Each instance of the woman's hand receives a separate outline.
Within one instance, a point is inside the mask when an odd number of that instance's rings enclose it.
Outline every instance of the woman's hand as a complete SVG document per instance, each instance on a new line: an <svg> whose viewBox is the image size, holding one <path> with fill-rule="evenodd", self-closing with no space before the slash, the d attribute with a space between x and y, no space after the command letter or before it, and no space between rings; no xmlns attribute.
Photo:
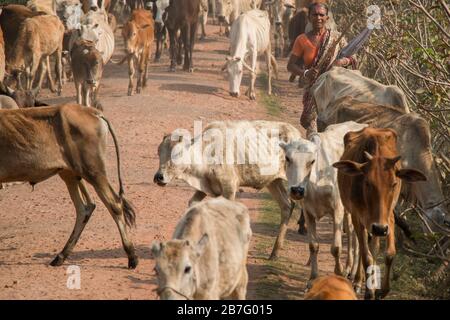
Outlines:
<svg viewBox="0 0 450 320"><path fill-rule="evenodd" d="M348 66L350 63L350 59L345 57L344 57L340 59L335 61L333 64L334 66L343 67Z"/></svg>
<svg viewBox="0 0 450 320"><path fill-rule="evenodd" d="M313 68L308 70L305 73L305 78L309 80L310 81L312 81L316 79L318 75L318 70Z"/></svg>

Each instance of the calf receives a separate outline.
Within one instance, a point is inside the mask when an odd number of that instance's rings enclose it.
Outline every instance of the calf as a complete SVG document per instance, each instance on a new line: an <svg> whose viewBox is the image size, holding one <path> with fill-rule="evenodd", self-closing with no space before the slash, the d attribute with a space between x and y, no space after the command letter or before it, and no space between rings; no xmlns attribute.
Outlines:
<svg viewBox="0 0 450 320"><path fill-rule="evenodd" d="M384 129L366 128L360 131L347 133L344 138L345 149L340 161L333 164L338 170L338 183L342 202L346 210L350 212L360 247L360 259L356 282L360 286L365 271L366 279L365 299L383 298L387 295L390 289L389 285L391 268L395 254L394 215L393 211L399 197L402 180L410 183L416 181L423 181L427 178L419 171L412 169L401 169L397 149L397 133L391 129ZM386 267L381 289L375 289L370 279L376 279L377 275L372 274L377 254L380 237L386 237L386 246L385 261Z"/></svg>
<svg viewBox="0 0 450 320"><path fill-rule="evenodd" d="M228 199L234 200L239 187L251 187L258 190L266 187L280 207L281 221L277 238L270 257L276 259L282 247L294 204L289 202L289 196L283 184L286 179L285 168L285 158L277 145L272 145L274 138L287 142L298 140L301 136L298 130L291 125L282 122L260 121L217 121L209 124L202 132L202 140L212 141L205 146L205 152L197 155L199 143L175 134L172 136L166 135L158 148L160 163L159 168L154 177L154 182L163 187L175 179L182 179L197 191L189 201L189 205L202 200L208 195L216 197L223 196ZM233 146L228 149L226 162L223 156L224 140L216 139L211 140L211 135L226 137L227 148ZM208 151L214 150L215 155L210 157ZM180 158L180 155L187 156L187 159Z"/></svg>
<svg viewBox="0 0 450 320"><path fill-rule="evenodd" d="M313 136L311 141L303 139L295 140L288 144L281 141L280 145L284 152L286 160L286 173L288 180L288 191L293 201L299 201L305 215L308 231L311 272L308 287L318 275L318 258L319 244L316 232L316 222L328 214L333 220L333 232L334 238L331 248L331 252L335 260L335 275L354 275L356 271L356 265L353 260L353 240L351 218L347 216L348 242L348 250L346 270L343 270L340 259L342 244L342 235L344 219L344 210L337 185L337 171L332 167L333 163L339 160L344 151L343 136L350 131L360 130L368 125L350 121L328 127L325 132L319 133Z"/></svg>
<svg viewBox="0 0 450 320"><path fill-rule="evenodd" d="M129 21L124 24L122 31L122 35L124 40L127 56L121 61L128 60L129 76L128 95L131 96L133 91L133 79L135 72L135 68L134 63L137 62L138 66L136 93L141 93L142 87L146 87L148 64L151 54L151 48L154 38L154 21L150 11L143 9L137 9L133 11Z"/></svg>
<svg viewBox="0 0 450 320"><path fill-rule="evenodd" d="M222 198L218 198L202 202L188 209L184 216L178 224L171 241L165 242L154 242L152 246L152 252L156 260L155 270L158 278L158 287L157 292L161 299L193 299L197 300L202 299L214 300L230 298L244 300L246 296L248 277L246 265L248 250L252 234L248 209L242 204Z"/></svg>
<svg viewBox="0 0 450 320"><path fill-rule="evenodd" d="M318 277L313 283L311 288L305 296L305 300L357 300L357 296L352 287L351 282L344 278L340 276L334 275Z"/></svg>
<svg viewBox="0 0 450 320"><path fill-rule="evenodd" d="M8 96L13 99L19 108L26 108L43 106L47 106L49 105L36 99L38 88L31 90L18 89L14 90L0 82L0 94Z"/></svg>
<svg viewBox="0 0 450 320"><path fill-rule="evenodd" d="M116 136L109 122L98 110L91 108L86 108L76 104L68 104L53 107L25 109L21 110L0 110L0 175L0 183L18 181L28 182L33 185L58 174L65 183L75 207L77 215L74 228L64 248L51 263L52 267L62 265L67 256L71 253L94 210L95 206L85 186L84 180L91 184L117 224L122 240L123 246L128 256L128 268L136 268L138 261L133 245L128 236L126 226L134 225L135 213L131 205L125 198L120 170L120 158ZM118 165L119 195L114 191L107 177L105 161L108 129L113 138Z"/></svg>
<svg viewBox="0 0 450 320"><path fill-rule="evenodd" d="M271 94L272 84L272 65L277 73L277 67L275 59L271 53L270 30L270 23L267 12L258 9L254 9L239 16L233 24L231 29L230 42L230 55L227 59L227 63L221 70L228 70L230 93L231 96L238 97L240 92L240 86L244 68L250 72L251 77L250 86L246 94L252 100L256 99L255 86L258 54L264 54L268 71L268 86L267 90L269 95ZM248 55L251 60L250 67L245 60Z"/></svg>
<svg viewBox="0 0 450 320"><path fill-rule="evenodd" d="M103 69L103 62L101 54L95 47L95 43L87 40L78 39L74 44L71 51L71 65L73 72L74 82L77 94L77 103L82 104L88 107L94 106L101 110L103 109L97 99L98 92Z"/></svg>

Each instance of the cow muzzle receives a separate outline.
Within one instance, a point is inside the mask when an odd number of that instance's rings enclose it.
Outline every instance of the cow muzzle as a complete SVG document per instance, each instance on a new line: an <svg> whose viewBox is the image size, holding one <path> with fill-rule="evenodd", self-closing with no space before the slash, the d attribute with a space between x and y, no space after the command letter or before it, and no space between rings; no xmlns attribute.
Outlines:
<svg viewBox="0 0 450 320"><path fill-rule="evenodd" d="M154 183L155 183L160 186L164 186L168 183L164 182L164 177L162 173L158 172L154 175L154 180L153 178Z"/></svg>
<svg viewBox="0 0 450 320"><path fill-rule="evenodd" d="M229 92L230 96L237 98L239 95L239 93L237 92L230 92L230 94Z"/></svg>
<svg viewBox="0 0 450 320"><path fill-rule="evenodd" d="M93 79L87 79L86 82L87 84L92 85L96 85L97 81Z"/></svg>
<svg viewBox="0 0 450 320"><path fill-rule="evenodd" d="M300 186L294 186L290 188L290 195L292 199L296 200L300 200L304 198L305 194L305 188Z"/></svg>
<svg viewBox="0 0 450 320"><path fill-rule="evenodd" d="M94 6L90 7L90 10L95 11L99 10L98 9L98 7Z"/></svg>
<svg viewBox="0 0 450 320"><path fill-rule="evenodd" d="M225 16L218 16L218 21L221 23L226 23L226 21Z"/></svg>
<svg viewBox="0 0 450 320"><path fill-rule="evenodd" d="M388 235L389 233L389 229L388 225L379 224L377 223L373 223L371 227L371 232L374 236L383 237Z"/></svg>

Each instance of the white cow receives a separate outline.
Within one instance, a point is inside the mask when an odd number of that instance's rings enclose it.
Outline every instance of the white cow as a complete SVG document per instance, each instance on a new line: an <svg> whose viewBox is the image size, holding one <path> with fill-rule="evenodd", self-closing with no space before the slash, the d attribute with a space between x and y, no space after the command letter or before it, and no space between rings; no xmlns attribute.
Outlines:
<svg viewBox="0 0 450 320"><path fill-rule="evenodd" d="M250 10L260 8L262 0L217 0L216 5L217 11L217 15L220 22L225 24L225 32L228 36L229 30L229 26L232 25L239 15Z"/></svg>
<svg viewBox="0 0 450 320"><path fill-rule="evenodd" d="M277 65L275 59L271 53L270 28L270 22L267 12L258 9L254 9L240 15L232 25L230 39L230 55L227 59L227 63L222 69L228 71L229 83L229 91L231 96L238 97L240 93L240 86L243 74L244 68L250 72L251 78L250 86L247 92L248 97L253 100L256 98L255 89L255 85L257 69L257 59L259 54L264 54L268 71L268 86L267 90L269 95L271 95L272 65L277 73ZM250 64L246 63L247 56L250 60Z"/></svg>
<svg viewBox="0 0 450 320"><path fill-rule="evenodd" d="M281 222L277 239L270 258L276 258L282 246L290 217L292 213L292 206L283 183L286 179L284 165L285 157L279 149L277 139L287 142L298 140L301 136L299 131L291 125L283 122L261 121L219 121L210 123L193 141L188 137L172 135L166 135L158 148L158 153L160 161L159 168L154 177L154 182L163 187L175 179L183 180L197 191L189 201L189 205L202 200L208 195L216 197L221 195L233 201L240 187L249 187L259 190L266 187L280 206Z"/></svg>
<svg viewBox="0 0 450 320"><path fill-rule="evenodd" d="M280 57L284 51L288 53L289 39L289 35L288 30L289 22L295 12L295 3L291 0L273 0L266 3L266 9L269 9L272 14L271 19L274 30L275 48L275 57Z"/></svg>
<svg viewBox="0 0 450 320"><path fill-rule="evenodd" d="M161 299L168 300L182 299L209 300L214 300L230 298L244 300L246 296L248 277L246 264L249 245L252 234L248 209L242 204L221 197L202 202L188 209L186 213L178 224L171 241L161 243L157 241L152 244L152 252L156 260L155 270L158 278L158 287L157 291Z"/></svg>
<svg viewBox="0 0 450 320"><path fill-rule="evenodd" d="M358 131L368 126L351 121L329 126L324 132L316 134L309 140L301 139L288 143L280 142L280 146L284 151L286 158L286 173L288 180L288 189L291 199L299 201L305 215L308 231L311 271L308 287L318 275L318 263L317 258L319 247L318 238L316 232L316 221L327 215L333 217L333 227L334 239L331 248L331 252L335 259L335 273L339 275L344 274L340 259L342 244L342 234L344 219L344 208L341 201L337 181L337 170L331 165L339 160L344 151L344 145L343 136L350 131ZM357 262L353 260L353 243L351 217L346 213L348 236L348 255L345 273L355 275Z"/></svg>
<svg viewBox="0 0 450 320"><path fill-rule="evenodd" d="M80 31L72 33L69 46L69 51L71 50L73 45L78 38L95 42L95 48L101 53L104 65L109 61L113 53L115 43L114 34L108 22L108 17L105 11L101 10L90 11L81 18L80 23Z"/></svg>
<svg viewBox="0 0 450 320"><path fill-rule="evenodd" d="M392 85L384 85L372 79L363 76L359 70L354 70L338 67L333 67L330 71L326 72L319 77L314 84L311 89L313 95L317 106L318 117L318 121L329 118L329 113L334 111L328 109L331 105L338 100L346 96L350 96L361 102L368 102L388 106L393 106L402 112L409 113L409 109L405 94L399 87Z"/></svg>

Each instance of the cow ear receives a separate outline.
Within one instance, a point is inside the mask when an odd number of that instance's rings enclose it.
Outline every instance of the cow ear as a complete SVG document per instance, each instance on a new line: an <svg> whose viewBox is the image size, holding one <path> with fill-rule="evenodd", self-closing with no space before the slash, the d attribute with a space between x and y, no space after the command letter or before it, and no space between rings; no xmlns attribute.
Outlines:
<svg viewBox="0 0 450 320"><path fill-rule="evenodd" d="M342 160L344 161L340 161L333 164L333 167L337 168L340 172L346 175L353 176L355 176L363 174L363 168L366 163L363 163L363 164L347 160Z"/></svg>
<svg viewBox="0 0 450 320"><path fill-rule="evenodd" d="M233 60L237 62L241 61L241 57L234 57Z"/></svg>
<svg viewBox="0 0 450 320"><path fill-rule="evenodd" d="M209 241L209 237L208 234L205 233L195 246L195 250L196 254L198 257L202 256L206 248Z"/></svg>
<svg viewBox="0 0 450 320"><path fill-rule="evenodd" d="M228 65L228 61L222 66L221 70L222 72L226 71Z"/></svg>
<svg viewBox="0 0 450 320"><path fill-rule="evenodd" d="M418 181L426 181L427 179L425 175L420 171L413 169L401 169L396 171L396 176L405 181L410 183Z"/></svg>
<svg viewBox="0 0 450 320"><path fill-rule="evenodd" d="M154 258L155 258L159 257L162 250L164 246L162 242L158 241L154 240L151 247L151 251Z"/></svg>
<svg viewBox="0 0 450 320"><path fill-rule="evenodd" d="M228 60L228 62L233 60L234 59L230 56L228 56L224 59L226 59L227 62Z"/></svg>

